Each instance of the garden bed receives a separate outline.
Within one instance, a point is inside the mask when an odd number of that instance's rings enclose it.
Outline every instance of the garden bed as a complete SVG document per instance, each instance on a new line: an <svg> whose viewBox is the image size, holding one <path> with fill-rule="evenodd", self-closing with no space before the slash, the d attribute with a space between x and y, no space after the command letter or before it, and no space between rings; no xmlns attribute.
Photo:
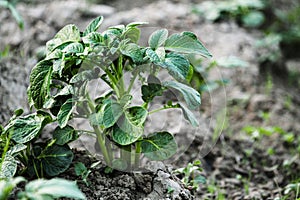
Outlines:
<svg viewBox="0 0 300 200"><path fill-rule="evenodd" d="M248 68L221 68L211 72L210 76L217 79L220 72L225 79L230 79L229 84L210 93L203 93L202 98L200 125L205 129L197 131L194 138L187 151L167 165L161 164L154 165L141 173L131 173L116 171L107 174L102 159L96 167L92 168L87 180L90 185L86 185L75 173L74 164L78 162L84 163L88 167L99 160L84 150L94 147L94 140L83 141L90 144L85 146L81 141L74 144L74 161L69 169L60 176L72 180L76 180L80 188L86 195L88 199L169 199L272 199L279 198L296 199L296 190L290 189L292 183L299 182L299 176L300 166L299 159L300 101L299 84L290 85L286 79L274 74L261 74L254 43L262 35L258 30L251 31L241 28L234 22L226 22L215 24L204 22L191 12L191 4L177 4L173 2L161 1L127 11L118 11L114 8L106 5L97 5L98 10L90 7L82 1L69 1L69 12L64 12L66 1L27 4L20 3L17 7L24 17L25 23L24 31L19 30L9 12L1 12L0 19L0 44L9 45L11 52L9 56L0 60L0 91L1 95L0 108L0 123L5 124L15 109L22 107L29 113L26 98L26 89L29 83L28 76L31 69L37 61L38 47L43 46L63 26L69 23L78 24L80 28L85 27L90 19L104 13L105 21L102 28L112 25L128 23L132 21L147 21L155 28L145 29L146 35L157 27L164 27L176 31L190 30L196 33L217 60L224 57L235 56L247 62ZM203 175L206 179L206 183L201 183L197 190L186 189L180 181L181 175L177 177L171 173L174 170L198 159L202 160ZM297 68L299 62L299 61L282 60L282 64L289 63ZM169 129L179 130L176 123L169 123ZM196 132L186 129L179 136ZM177 121L175 116L167 115L169 121ZM142 38L141 44L147 39ZM158 121L154 126L159 127Z"/></svg>

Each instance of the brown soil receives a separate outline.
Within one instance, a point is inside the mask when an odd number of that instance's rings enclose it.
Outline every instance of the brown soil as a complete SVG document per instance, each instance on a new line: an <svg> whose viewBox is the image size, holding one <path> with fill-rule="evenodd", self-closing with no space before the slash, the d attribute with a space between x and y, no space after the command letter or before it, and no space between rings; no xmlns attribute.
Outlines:
<svg viewBox="0 0 300 200"><path fill-rule="evenodd" d="M111 174L104 174L104 165L101 163L93 169L88 179L89 187L75 175L73 166L62 176L71 180L77 180L80 187L89 199L245 199L274 199L278 198L297 199L300 195L296 196L296 190L284 195L287 184L299 182L300 160L300 112L299 108L300 102L299 83L286 74L285 77L275 72L263 73L257 59L257 53L254 47L255 42L262 34L257 31L251 31L240 28L234 23L230 22L215 24L205 23L196 16L191 14L189 0L182 4L177 1L159 1L148 5L136 3L136 7L122 9L124 1L113 1L111 5L120 5L116 8L99 5L87 4L83 1L71 1L42 1L35 4L19 4L18 9L23 15L25 22L25 31L20 31L7 10L0 10L0 52L6 45L10 46L11 52L8 57L0 59L0 124L6 124L14 109L22 107L28 112L26 96L26 88L28 84L28 75L31 69L37 61L38 47L42 46L63 26L69 23L77 24L81 29L95 16L103 14L106 18L103 27L133 21L148 21L155 27L166 27L175 31L190 30L196 32L216 59L233 55L249 62L249 67L245 68L229 69L219 68L211 73L211 78L217 78L220 71L222 77L230 80L229 84L210 93L203 94L200 121L202 125L189 147L180 157L170 162L171 166L159 165L146 172L133 174L115 171ZM207 180L207 184L201 184L197 191L188 191L172 173L172 169L184 166L196 159L201 159L204 169L203 174ZM285 132L294 134L294 140L290 142L286 141L287 134L274 133L269 136L263 135L255 139L241 129L246 126L263 127L281 127ZM76 151L74 163L81 161L89 166L97 160L87 154ZM286 65L290 63L299 68L299 57L295 60L282 60L281 65ZM175 193L168 193L168 187L171 183L177 189ZM192 131L185 128L181 135L187 135ZM78 141L77 148L88 148ZM168 121L176 121L176 117L169 116ZM171 123L169 128L176 129L176 123ZM216 130L223 123L223 128ZM225 107L227 112L223 114Z"/></svg>

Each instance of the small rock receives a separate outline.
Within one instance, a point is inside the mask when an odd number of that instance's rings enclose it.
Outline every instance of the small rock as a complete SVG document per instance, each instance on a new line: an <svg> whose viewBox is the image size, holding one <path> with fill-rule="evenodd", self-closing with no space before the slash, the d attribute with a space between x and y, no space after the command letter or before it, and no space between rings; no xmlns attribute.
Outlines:
<svg viewBox="0 0 300 200"><path fill-rule="evenodd" d="M134 178L137 188L141 189L141 190L147 194L149 194L152 190L152 176L148 175L149 174L134 173Z"/></svg>

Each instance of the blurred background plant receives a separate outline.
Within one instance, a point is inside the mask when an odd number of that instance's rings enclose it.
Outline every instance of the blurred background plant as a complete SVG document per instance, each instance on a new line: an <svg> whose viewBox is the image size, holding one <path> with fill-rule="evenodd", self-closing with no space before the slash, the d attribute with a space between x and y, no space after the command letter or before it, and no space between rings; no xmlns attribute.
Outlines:
<svg viewBox="0 0 300 200"><path fill-rule="evenodd" d="M24 28L24 22L22 17L16 8L16 6L19 1L20 0L0 0L0 7L7 9L8 9L18 24L19 28L23 30ZM1 28L1 23L0 26Z"/></svg>
<svg viewBox="0 0 300 200"><path fill-rule="evenodd" d="M222 57L218 59L209 61L210 62L204 62L203 58L195 56L196 55L191 55L190 54L188 58L193 67L193 74L190 80L190 85L201 93L206 92L210 92L230 82L230 80L228 79L224 79L220 77L216 79L212 79L210 75L210 73L214 68L219 67L226 68L230 68L247 67L249 64L241 59L237 57L233 56L226 57Z"/></svg>
<svg viewBox="0 0 300 200"><path fill-rule="evenodd" d="M213 22L218 22L226 20L236 20L240 24L246 27L258 27L262 25L265 21L265 17L262 11L266 7L262 0L231 0L229 1L205 1L197 5L193 8L193 12L194 12L205 18L205 20Z"/></svg>
<svg viewBox="0 0 300 200"><path fill-rule="evenodd" d="M201 19L215 23L231 21L236 21L241 27L259 29L262 33L261 40L258 40L256 44L254 44L257 50L257 56L262 72L272 72L283 77L284 75L288 75L288 70L287 70L284 62L288 59L298 59L300 56L300 51L298 50L300 47L300 0L294 0L282 1L280 0L230 0L226 1L205 1L193 6L192 11L198 15Z"/></svg>

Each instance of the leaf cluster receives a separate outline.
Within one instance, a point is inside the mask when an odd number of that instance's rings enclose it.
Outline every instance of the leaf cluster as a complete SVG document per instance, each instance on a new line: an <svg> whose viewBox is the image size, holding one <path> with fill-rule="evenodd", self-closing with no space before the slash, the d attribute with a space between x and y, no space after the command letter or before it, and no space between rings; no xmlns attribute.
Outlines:
<svg viewBox="0 0 300 200"><path fill-rule="evenodd" d="M153 32L148 41L149 46L145 47L138 45L140 34L139 26L147 24L143 22L134 22L127 25L121 25L110 27L101 33L97 31L104 20L101 15L89 23L84 31L80 31L75 25L71 24L64 27L46 44L46 57L37 63L33 68L30 75L30 84L28 88L28 100L31 107L37 112L24 116L19 113L5 126L1 137L10 141L9 148L21 147L16 150L8 150L2 162L2 166L6 166L5 160L9 159L20 160L27 167L27 171L42 176L54 176L66 170L72 161L73 155L68 144L78 138L80 133L87 132L83 130L76 130L69 122L76 118L82 118L88 121L93 129L106 163L110 166L113 162L113 152L111 144L118 146L120 150L130 152L134 149L137 155L143 154L153 160L164 160L176 153L177 144L173 135L166 131L145 134L144 128L147 117L151 114L161 110L173 108L181 108L185 118L194 126L198 125L197 120L191 111L198 108L201 102L199 93L187 84L193 72L193 68L187 55L196 54L208 57L212 56L192 32L185 32L169 35L168 30L164 29ZM150 110L150 105L154 98L161 95L168 90L175 90L182 96L185 102L167 103L157 110ZM110 88L106 93L90 97L89 83L94 80L98 80ZM49 141L40 143L36 141L44 127L49 123L58 124ZM140 91L143 101L143 105L132 105L133 94L131 90L136 80L143 80ZM162 83L157 75L162 70L166 70L173 79ZM121 152L130 168L132 156ZM124 73L131 74L130 84L126 85ZM13 169L10 176L15 175L16 163ZM140 159L137 157L135 163Z"/></svg>
<svg viewBox="0 0 300 200"><path fill-rule="evenodd" d="M17 199L24 200L30 199L31 200L38 200L43 199L52 200L63 197L81 199L86 199L84 194L80 191L74 182L58 178L54 178L49 180L41 179L35 180L28 182L22 177L16 177L12 178L0 180L0 200L4 200L8 199L11 192L18 184L22 182L26 182L25 189L24 191L19 191L17 195Z"/></svg>

